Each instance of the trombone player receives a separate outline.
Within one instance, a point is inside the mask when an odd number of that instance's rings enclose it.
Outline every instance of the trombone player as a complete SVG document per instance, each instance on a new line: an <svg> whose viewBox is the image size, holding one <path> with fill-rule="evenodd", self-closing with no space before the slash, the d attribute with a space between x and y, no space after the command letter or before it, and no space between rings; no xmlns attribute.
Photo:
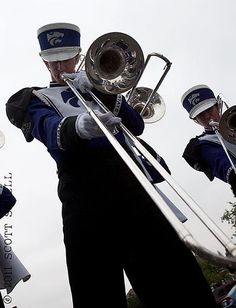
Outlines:
<svg viewBox="0 0 236 308"><path fill-rule="evenodd" d="M214 92L206 85L196 85L184 93L181 100L183 106L189 114L189 118L204 128L204 132L202 134L191 139L184 150L183 157L191 167L199 171L204 172L211 182L215 177L229 184L235 197L236 195L236 170L235 166L236 162L236 144L232 143L227 140L225 140L219 130L219 123L221 123L222 117L221 112L222 106L219 104L221 103L215 96Z"/></svg>
<svg viewBox="0 0 236 308"><path fill-rule="evenodd" d="M183 290L194 298L195 307L216 307L212 293L192 253L181 240L173 228L114 149L92 117L83 107L80 101L60 77L62 73L72 74L75 86L86 100L88 105L95 111L98 118L125 148L130 152L122 131L116 130L121 120L135 136L141 135L144 129L144 123L140 114L127 103L123 95L107 95L93 88L84 71L75 74L80 54L80 28L70 23L52 23L38 29L38 38L41 50L40 55L52 78L48 88L25 88L14 94L7 102L6 109L9 120L22 131L28 142L36 139L43 143L54 160L58 171L58 194L62 204L62 217L67 266L74 308L92 308L100 306L104 308L127 308L124 276L125 272L134 290L145 308L159 307L160 301L164 303L169 299L169 283L173 284L172 294L176 306L189 307L189 301L183 301L181 295ZM96 103L86 92L86 88L92 90L104 103L110 111L104 114ZM162 274L159 267L163 267Z"/></svg>

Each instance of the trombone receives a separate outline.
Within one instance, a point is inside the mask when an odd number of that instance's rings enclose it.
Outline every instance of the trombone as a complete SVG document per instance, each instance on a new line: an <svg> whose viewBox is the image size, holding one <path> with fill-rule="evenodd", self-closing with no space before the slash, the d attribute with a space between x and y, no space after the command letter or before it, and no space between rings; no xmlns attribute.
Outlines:
<svg viewBox="0 0 236 308"><path fill-rule="evenodd" d="M109 94L117 94L127 92L126 97L127 102L137 111L142 115L145 123L152 123L161 119L165 112L165 104L163 99L157 92L161 84L168 72L172 64L165 56L157 53L150 53L144 62L144 56L141 48L137 42L131 37L129 35L117 32L111 32L103 35L94 41L88 50L86 55L83 59L87 74L92 84L100 91ZM146 87L137 87L138 84L150 60L155 57L162 59L166 64L164 68L164 72L153 90ZM83 67L80 64L79 68Z"/></svg>
<svg viewBox="0 0 236 308"><path fill-rule="evenodd" d="M224 139L229 142L233 144L236 144L236 106L233 106L229 107L225 101L218 95L217 100L219 101L221 116L222 114L221 119L219 123L219 130ZM223 113L222 112L223 104L226 106L227 110Z"/></svg>
<svg viewBox="0 0 236 308"><path fill-rule="evenodd" d="M193 236L179 220L172 211L155 188L114 136L99 119L91 108L87 105L86 101L73 85L72 80L62 74L61 77L79 99L80 101L126 164L146 191L174 228L187 247L201 257L206 259L215 264L236 268L236 247L228 237L210 218L199 206L175 181L170 175L127 128L121 123L119 127L134 148L149 161L152 165L163 177L170 186L208 229L213 235L225 248L231 257L227 257L217 254L202 246L195 240ZM140 47L136 41L128 35L117 32L112 32L99 37L90 47L85 58L85 70L92 84L100 91L109 94L116 94L130 90L133 85L137 86L137 82L140 78L144 71L144 59L142 51ZM167 58L161 56L167 63L167 69L155 88L152 92L153 97L148 100L148 104L144 103L141 110L149 108L155 94L170 67L171 64ZM87 91L105 112L109 111L107 108L93 93L93 92L87 89Z"/></svg>
<svg viewBox="0 0 236 308"><path fill-rule="evenodd" d="M159 120L164 116L165 112L165 104L163 99L157 92L160 86L167 74L171 67L172 63L164 56L158 53L154 52L149 54L148 55L144 64L143 71L145 70L148 64L152 57L156 57L161 59L166 62L163 73L159 80L154 89L146 88L148 87L137 87L137 85L140 80L142 75L138 78L136 83L130 91L127 96L127 102L135 109L140 112L143 118L145 123L153 123Z"/></svg>

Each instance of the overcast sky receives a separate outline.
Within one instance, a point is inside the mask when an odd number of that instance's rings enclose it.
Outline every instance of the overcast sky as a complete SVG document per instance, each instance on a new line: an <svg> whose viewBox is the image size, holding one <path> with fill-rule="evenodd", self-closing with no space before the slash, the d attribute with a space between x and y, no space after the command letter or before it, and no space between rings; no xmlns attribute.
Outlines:
<svg viewBox="0 0 236 308"><path fill-rule="evenodd" d="M38 55L39 49L36 33L38 28L47 23L56 22L68 22L77 24L81 30L81 43L84 54L95 38L108 32L123 32L130 35L138 41L145 55L155 51L162 54L172 62L172 66L158 91L165 101L166 113L161 120L153 124L148 124L142 137L153 146L160 155L164 157L176 181L230 237L233 230L226 223L222 223L220 218L226 208L230 208L229 203L235 201L228 185L218 180L211 182L202 174L191 169L183 159L182 154L186 144L190 138L202 132L201 127L189 120L187 112L182 108L180 100L182 94L189 88L197 84L205 84L213 88L216 95L222 92L229 106L234 105L236 100L235 87L236 47L235 40L236 18L236 0L146 0L142 5L136 0L110 0L96 1L63 0L19 1L2 2L0 16L1 49L0 54L2 75L1 79L0 106L1 114L0 129L5 133L6 145L0 150L1 168L0 176L4 184L4 177L12 173L12 188L17 200L12 217L6 217L0 221L0 233L4 234L4 223L11 224L13 229L12 248L33 277L25 283L20 282L11 293L12 303L5 306L9 308L15 305L20 308L68 308L72 307L66 269L61 217L61 206L57 196L57 184L56 165L47 152L45 147L37 141L26 143L20 130L11 125L5 114L5 104L8 98L19 89L29 86L46 86L50 80L48 72ZM201 243L214 251L222 249L197 222L185 205L174 196L174 200L189 219L186 225ZM150 66L143 78L143 86L154 87L163 73L164 61L157 59ZM171 197L173 192L163 183L163 190ZM127 281L127 290L131 287Z"/></svg>

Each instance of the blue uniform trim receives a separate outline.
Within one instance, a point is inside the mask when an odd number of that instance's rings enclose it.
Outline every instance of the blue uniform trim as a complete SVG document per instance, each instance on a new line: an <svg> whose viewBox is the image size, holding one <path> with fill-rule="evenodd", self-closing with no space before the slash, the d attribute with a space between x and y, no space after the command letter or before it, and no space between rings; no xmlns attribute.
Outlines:
<svg viewBox="0 0 236 308"><path fill-rule="evenodd" d="M77 97L76 102L73 92L67 87L63 86L59 87L54 81L50 86L53 91L51 91L47 88L33 90L33 95L29 95L30 101L26 104L24 100L24 104L28 107L26 113L30 119L31 134L32 138L36 138L40 141L47 147L48 151L56 162L60 166L66 162L70 164L75 159L83 159L82 155L88 156L93 152L93 157L97 156L109 156L118 155L106 137L94 138L90 140L81 139L76 133L75 128L75 122L78 114L85 111ZM122 122L133 135L137 136L141 135L144 129L144 123L142 118L139 113L130 106L121 94L112 98L105 97L107 104L116 115L122 118ZM164 180L157 171L142 158L144 165L152 177L154 184ZM120 131L115 135L120 144L129 151L124 134ZM159 157L155 152L154 157L159 159L162 166L169 172L169 170L164 160ZM16 115L16 109L13 108L12 113L14 118ZM88 104L94 104L91 100ZM13 102L17 101L17 97Z"/></svg>
<svg viewBox="0 0 236 308"><path fill-rule="evenodd" d="M75 46L76 47L80 46L80 33L71 29L57 28L59 29L54 30L50 30L42 32L38 37L40 45L41 50L54 49L54 48L67 47L71 47Z"/></svg>
<svg viewBox="0 0 236 308"><path fill-rule="evenodd" d="M69 115L64 116L62 112L63 109L72 96L68 95L61 95L61 104L65 104L63 108L59 108L52 99L47 98L45 101L44 90L38 92L44 97L45 103L37 97L35 95L27 108L32 121L32 136L44 143L50 153L57 163L64 160L65 153L62 149L75 151L73 143L76 144L75 139L71 140L71 135L63 136L63 140L66 140L66 144L61 142L62 138L61 133L69 130L64 129L64 125L74 125L74 121L64 121ZM122 122L135 136L139 135L143 132L144 126L143 120L139 114L126 102L123 96L119 96L119 103L115 105L115 109L119 104L119 111L117 115L122 118ZM113 151L113 147L105 136L98 138L94 138L91 140L82 141L83 150L94 150L98 153L100 152ZM66 114L70 109L74 117L76 112L81 112L81 107L77 98L77 108L69 103ZM115 135L119 142L123 144L126 142L122 133ZM77 135L73 138L80 139ZM66 92L72 92L69 88ZM64 86L62 90L64 94ZM54 88L55 84L53 84Z"/></svg>

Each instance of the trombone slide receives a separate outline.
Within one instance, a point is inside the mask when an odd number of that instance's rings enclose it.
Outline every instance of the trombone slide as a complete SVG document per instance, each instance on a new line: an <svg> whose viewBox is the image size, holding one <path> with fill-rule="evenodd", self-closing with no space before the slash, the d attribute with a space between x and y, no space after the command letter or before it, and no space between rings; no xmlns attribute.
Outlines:
<svg viewBox="0 0 236 308"><path fill-rule="evenodd" d="M156 87L149 98L149 102L152 100L152 96L159 87L163 80L171 65L170 61L162 55L155 53L149 55L143 69L143 55L140 46L130 37L121 33L114 32L100 37L91 45L87 53L85 61L85 70L92 84L99 90L107 94L116 94L124 92L131 89L131 83L135 87L140 79L150 57L154 55L162 59L166 62L166 69ZM113 135L103 124L96 115L73 85L71 81L62 74L62 78L78 98L100 128L120 156L155 203L165 216L181 238L191 250L196 252L219 264L230 265L236 269L236 259L231 257L223 257L218 255L199 245L192 235L179 220L169 207L155 188ZM226 234L215 224L199 206L174 180L170 175L127 128L121 123L119 127L135 149L149 161L154 168L160 173L167 183L172 188L213 235L225 248L231 256L236 257L236 247ZM104 104L89 90L87 91L106 113L108 111ZM145 112L142 109L141 113ZM106 64L113 64L108 66Z"/></svg>
<svg viewBox="0 0 236 308"><path fill-rule="evenodd" d="M65 78L64 80L75 94L80 100L86 109L100 128L121 157L151 198L175 229L179 236L191 250L195 252L199 255L208 259L213 263L220 264L234 268L236 268L236 259L229 257L223 257L214 253L203 247L196 241L192 235L179 220L157 191L155 187L154 187L132 159L110 131L106 128L93 111L86 103L86 102L80 94L74 87L71 81ZM120 128L133 144L136 148L156 169L163 177L166 181L179 196L190 208L199 219L225 248L231 256L236 257L236 247L226 234L218 227L198 205L173 179L169 174L159 163L131 133L121 122ZM107 109L91 91L87 91L100 105L106 112Z"/></svg>

